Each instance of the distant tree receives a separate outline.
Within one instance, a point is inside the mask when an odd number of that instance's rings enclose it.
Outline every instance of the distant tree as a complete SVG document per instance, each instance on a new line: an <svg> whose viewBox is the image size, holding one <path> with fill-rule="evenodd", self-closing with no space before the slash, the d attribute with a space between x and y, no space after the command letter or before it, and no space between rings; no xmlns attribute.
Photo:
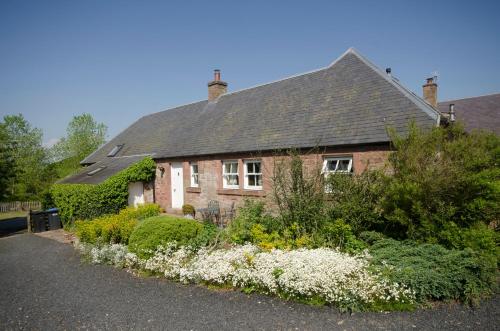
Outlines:
<svg viewBox="0 0 500 331"><path fill-rule="evenodd" d="M12 154L12 150L9 141L9 136L6 127L4 123L0 123L0 201L7 199L9 190L9 186L13 177L15 176L15 168L13 159Z"/></svg>
<svg viewBox="0 0 500 331"><path fill-rule="evenodd" d="M66 130L66 136L53 146L51 152L53 160L57 162L58 173L59 177L63 177L76 171L80 167L79 162L93 152L105 142L107 131L107 127L102 123L97 123L90 114L86 113L73 117Z"/></svg>
<svg viewBox="0 0 500 331"><path fill-rule="evenodd" d="M36 198L46 185L46 173L45 168L47 164L47 156L46 151L42 145L42 131L37 128L33 128L23 115L10 115L4 116L3 130L6 138L6 144L5 148L9 154L14 175L9 178L7 186L7 198L13 200L26 200Z"/></svg>

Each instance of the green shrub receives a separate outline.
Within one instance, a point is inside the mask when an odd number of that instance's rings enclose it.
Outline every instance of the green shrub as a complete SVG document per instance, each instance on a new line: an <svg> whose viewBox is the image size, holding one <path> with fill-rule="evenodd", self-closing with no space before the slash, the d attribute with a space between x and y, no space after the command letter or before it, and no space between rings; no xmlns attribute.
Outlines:
<svg viewBox="0 0 500 331"><path fill-rule="evenodd" d="M363 241L369 245L371 245L379 241L387 238L385 235L379 232L373 231L364 231L359 234L359 239Z"/></svg>
<svg viewBox="0 0 500 331"><path fill-rule="evenodd" d="M149 217L154 216L159 214L159 206L154 204L147 204L136 208L130 207L122 210L119 214L103 216L90 221L75 221L75 233L82 242L97 244L102 243L118 243L127 244L133 230L139 221Z"/></svg>
<svg viewBox="0 0 500 331"><path fill-rule="evenodd" d="M139 257L145 258L150 256L152 252L160 245L166 244L170 242L176 242L181 245L187 245L199 235L203 230L203 225L197 221L181 218L177 218L170 216L156 216L145 220L138 224L132 233L129 240L129 249L133 252L137 253Z"/></svg>
<svg viewBox="0 0 500 331"><path fill-rule="evenodd" d="M274 166L272 176L273 199L279 211L279 216L282 226L282 230L291 226L296 223L309 234L316 232L322 225L326 215L324 176L322 173L322 162L319 161L314 164L310 164L306 165L297 151L291 150L288 156L283 158L275 158ZM312 150L311 153L317 153L317 150Z"/></svg>
<svg viewBox="0 0 500 331"><path fill-rule="evenodd" d="M184 215L192 215L194 218L195 214L195 209L192 205L188 204L184 204L182 207L183 216Z"/></svg>
<svg viewBox="0 0 500 331"><path fill-rule="evenodd" d="M407 137L400 137L392 132L391 137L395 151L390 154L389 161L393 172L392 176L386 176L381 206L380 207L388 225L386 229L393 237L414 239L420 241L446 243L450 238L442 238L440 234L449 235L446 231L452 227L451 221L460 228L467 228L479 222L489 223L500 218L500 170L498 166L500 159L500 138L493 133L479 132L466 133L458 123L447 128L438 127L428 131L422 131L414 124L410 126Z"/></svg>
<svg viewBox="0 0 500 331"><path fill-rule="evenodd" d="M204 221L202 230L198 233L196 237L188 242L188 245L196 249L207 246L213 243L220 231L214 223L210 221Z"/></svg>
<svg viewBox="0 0 500 331"><path fill-rule="evenodd" d="M429 299L441 300L452 299L460 299L467 302L473 302L482 296L490 294L496 289L496 263L484 258L481 254L470 249L458 250L449 250L439 245L433 244L420 244L410 241L403 242L390 239L378 240L370 249L372 266L381 270L393 281L409 286L415 291L417 299L421 301Z"/></svg>
<svg viewBox="0 0 500 331"><path fill-rule="evenodd" d="M67 223L76 220L86 220L95 218L102 215L118 213L122 209L126 207L128 202L128 183L137 181L148 182L153 179L155 170L155 163L151 158L147 157L145 159L125 169L97 185L79 184L54 184L50 190L51 198L55 206L59 209L59 213L63 222Z"/></svg>
<svg viewBox="0 0 500 331"><path fill-rule="evenodd" d="M354 252L362 250L365 246L363 242L357 239L353 233L350 225L345 223L341 218L337 220L326 224L315 234L316 244L318 246L323 246L335 248L338 248L343 251L350 252Z"/></svg>
<svg viewBox="0 0 500 331"><path fill-rule="evenodd" d="M326 181L326 186L330 188L328 196L329 203L328 208L328 218L331 220L341 219L351 226L352 231L357 235L363 231L376 229L380 227L383 222L379 201L383 191L383 174L378 171L366 171L359 175L333 174L329 176Z"/></svg>
<svg viewBox="0 0 500 331"><path fill-rule="evenodd" d="M248 242L254 242L253 240L252 229L255 224L260 224L267 230L271 231L276 231L281 228L279 221L274 218L265 211L265 204L261 201L245 199L243 206L238 209L236 217L231 222L226 230L231 240L236 243L241 244Z"/></svg>

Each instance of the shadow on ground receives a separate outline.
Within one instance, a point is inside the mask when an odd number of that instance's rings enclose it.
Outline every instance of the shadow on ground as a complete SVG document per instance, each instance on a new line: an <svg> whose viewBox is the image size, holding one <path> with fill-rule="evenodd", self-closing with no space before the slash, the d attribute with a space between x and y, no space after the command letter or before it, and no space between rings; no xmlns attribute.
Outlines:
<svg viewBox="0 0 500 331"><path fill-rule="evenodd" d="M0 237L3 237L24 232L27 231L27 217L17 217L13 218L7 219L0 221Z"/></svg>

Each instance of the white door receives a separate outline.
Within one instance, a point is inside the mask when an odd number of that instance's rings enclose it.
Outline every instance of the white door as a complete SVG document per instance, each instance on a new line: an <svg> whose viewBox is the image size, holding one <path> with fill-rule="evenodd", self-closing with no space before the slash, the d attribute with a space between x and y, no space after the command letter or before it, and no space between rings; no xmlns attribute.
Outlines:
<svg viewBox="0 0 500 331"><path fill-rule="evenodd" d="M136 207L140 204L144 204L144 192L143 183L141 182L132 182L128 184L128 194L129 192L128 201L128 205Z"/></svg>
<svg viewBox="0 0 500 331"><path fill-rule="evenodd" d="M176 208L181 209L184 202L183 195L183 172L182 163L171 163L171 186L172 204L172 208Z"/></svg>

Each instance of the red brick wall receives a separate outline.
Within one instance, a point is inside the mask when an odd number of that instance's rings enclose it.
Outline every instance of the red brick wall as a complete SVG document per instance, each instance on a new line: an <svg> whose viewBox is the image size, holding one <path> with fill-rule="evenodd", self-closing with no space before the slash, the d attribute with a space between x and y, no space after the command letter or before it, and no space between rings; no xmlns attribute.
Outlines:
<svg viewBox="0 0 500 331"><path fill-rule="evenodd" d="M276 156L270 153L264 154L246 153L244 154L221 155L206 157L195 157L187 159L167 159L157 160L157 167L155 184L155 201L166 210L171 209L170 162L183 162L184 196L184 203L193 205L196 209L206 207L209 200L218 200L222 208L228 208L233 202L238 206L242 204L244 198L248 197L262 199L271 199L271 179L274 162ZM309 168L322 164L324 156L353 156L353 171L358 174L367 169L381 168L385 165L389 151L389 146L361 146L346 148L330 148L322 149L315 153L301 155L305 163ZM263 189L259 191L243 189L244 176L243 163L244 159L260 159L263 173ZM239 178L239 189L222 189L222 160L238 160ZM197 162L199 171L199 188L190 188L190 162ZM162 177L160 167L165 169Z"/></svg>

